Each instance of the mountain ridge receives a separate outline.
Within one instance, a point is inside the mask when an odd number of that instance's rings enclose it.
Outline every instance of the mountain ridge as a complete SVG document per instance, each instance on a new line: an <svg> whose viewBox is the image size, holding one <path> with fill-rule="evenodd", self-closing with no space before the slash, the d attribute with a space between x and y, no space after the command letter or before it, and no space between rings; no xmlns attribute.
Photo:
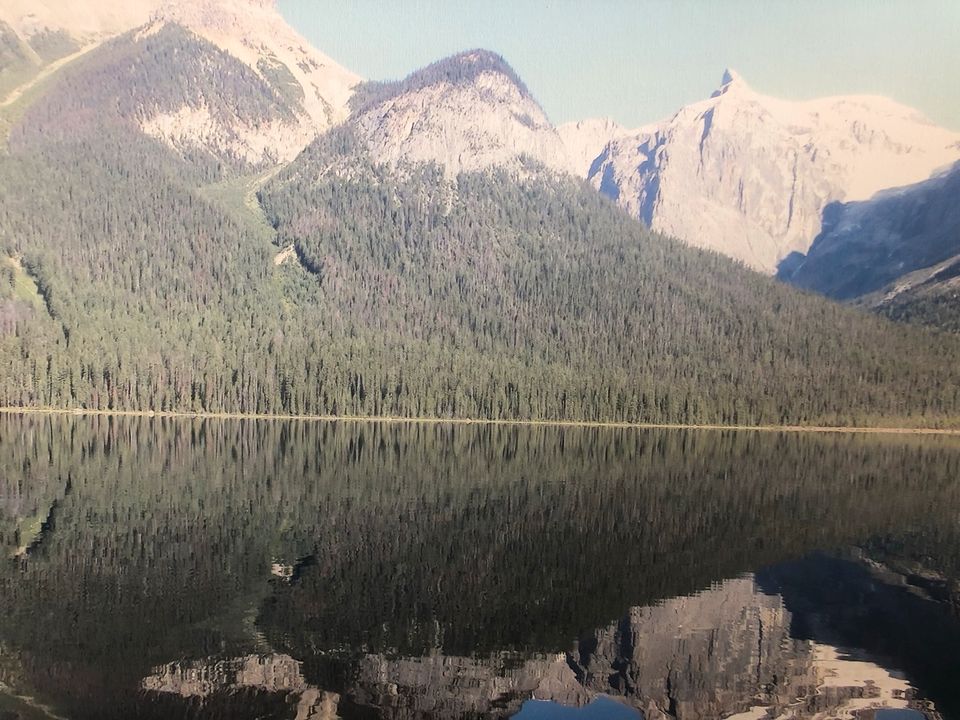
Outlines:
<svg viewBox="0 0 960 720"><path fill-rule="evenodd" d="M460 173L495 167L518 168L528 156L554 170L567 172L569 161L560 136L520 78L504 59L492 51L475 49L456 54L413 72L403 80L389 83L370 83L359 88L349 121L355 128L374 158L391 166L432 162L441 166L450 178Z"/></svg>
<svg viewBox="0 0 960 720"><path fill-rule="evenodd" d="M248 66L254 73L285 97L285 104L296 114L296 122L285 127L265 127L261 137L240 127L218 128L194 104L172 109L142 129L174 147L186 144L199 148L222 140L224 132L244 135L248 155L259 155L258 161L289 161L314 137L347 118L350 97L360 78L314 48L285 22L271 0L134 0L126 3L62 0L15 0L0 11L0 31L6 25L28 49L32 38L61 38L59 56L79 47L111 42L130 32L135 43L172 24L181 26ZM45 65L47 61L22 59L16 77L5 83L0 75L0 90L14 88L16 81L27 81Z"/></svg>
<svg viewBox="0 0 960 720"><path fill-rule="evenodd" d="M960 256L960 211L955 201L960 194L960 165L959 161L949 170L916 184L886 190L865 201L837 204L826 208L823 230L806 254L796 256L783 266L778 277L799 287L815 291L835 299L872 308L895 319L916 321L960 331L954 312L960 306L957 279Z"/></svg>
<svg viewBox="0 0 960 720"><path fill-rule="evenodd" d="M741 260L757 270L773 274L779 262L792 252L804 252L820 231L820 214L830 201L866 199L880 190L925 179L934 171L960 158L960 134L939 128L914 110L886 98L870 96L841 96L796 102L780 100L756 93L736 71L726 70L719 89L710 98L685 106L667 119L611 139L589 168L579 168L592 184L631 214L656 229Z"/></svg>
<svg viewBox="0 0 960 720"><path fill-rule="evenodd" d="M0 162L3 197L0 251L19 259L45 303L28 312L1 287L5 321L0 353L13 371L0 378L0 405L122 410L669 423L953 426L960 407L955 365L956 339L892 325L783 286L715 253L701 252L643 227L566 170L570 161L558 131L497 55L469 52L384 93L289 157L241 152L244 131L304 120L284 82L172 20L136 28L111 39L61 70L27 104ZM197 136L150 123L182 111L207 112L218 130ZM227 15L223 27L242 36ZM264 213L244 210L257 199Z"/></svg>

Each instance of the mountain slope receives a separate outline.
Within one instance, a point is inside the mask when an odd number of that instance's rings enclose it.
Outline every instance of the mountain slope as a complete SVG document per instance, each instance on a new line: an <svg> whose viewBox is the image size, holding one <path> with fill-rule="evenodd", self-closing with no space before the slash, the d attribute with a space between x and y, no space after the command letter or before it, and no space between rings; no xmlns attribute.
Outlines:
<svg viewBox="0 0 960 720"><path fill-rule="evenodd" d="M382 352L387 365L418 356L422 368L393 370L405 379L427 373L449 384L441 404L431 403L419 412L487 417L517 416L647 420L673 418L743 422L854 418L846 412L858 406L862 422L882 405L879 415L898 414L897 402L927 394L919 368L952 374L952 339L922 336L796 292L715 255L702 253L646 231L588 188L562 176L501 170L461 174L446 184L441 168L427 165L398 174L366 154L358 130L348 126L317 142L260 193L282 246L293 246L310 281L304 305L319 307L336 334L365 338L370 358ZM375 383L392 412L397 380ZM896 357L919 344L928 354L917 364ZM930 395L911 414L927 403L943 403Z"/></svg>
<svg viewBox="0 0 960 720"><path fill-rule="evenodd" d="M933 312L937 304L944 304L942 311L958 307L957 277L960 260L960 167L959 163L950 171L921 183L880 193L868 201L831 206L825 214L823 231L805 256L798 256L785 263L779 276L786 281L840 300L855 300L901 318L923 314L921 305Z"/></svg>
<svg viewBox="0 0 960 720"><path fill-rule="evenodd" d="M320 132L343 120L348 114L348 103L354 87L362 79L313 47L287 24L275 8L275 0L176 0L161 7L158 17L184 26L243 61L273 86L298 102L314 131Z"/></svg>
<svg viewBox="0 0 960 720"><path fill-rule="evenodd" d="M352 105L354 127L375 159L386 164L436 162L450 175L493 167L516 167L522 158L529 157L555 170L566 170L570 165L561 139L525 86L502 58L488 51L472 50L440 61L418 71L401 81L389 83L370 83L360 88Z"/></svg>
<svg viewBox="0 0 960 720"><path fill-rule="evenodd" d="M469 53L416 74L403 83L361 88L353 119L320 137L273 179L242 153L170 146L141 132L153 116L202 104L229 129L242 120L255 127L297 116L285 97L242 61L169 21L114 38L81 59L34 100L12 132L8 155L0 155L0 250L28 276L44 304L27 313L18 305L2 328L0 358L11 371L0 377L0 405L322 414L663 422L902 424L951 424L960 416L960 378L954 360L960 343L849 311L757 275L720 256L698 251L647 231L581 181L539 163L534 153L560 142L512 71L491 53ZM465 160L446 154L429 121L400 136L387 131L392 110L413 109L438 88L474 103L452 131ZM512 140L474 157L472 139L491 117L507 125ZM426 119L445 123L451 109L438 102ZM269 228L247 192L262 183L259 195ZM465 163L482 165L484 170L456 173Z"/></svg>
<svg viewBox="0 0 960 720"><path fill-rule="evenodd" d="M720 88L710 99L685 107L670 119L610 142L588 171L591 183L633 215L655 229L678 237L689 243L721 252L771 274L790 252L805 252L819 232L823 208L833 201L866 199L879 190L927 179L933 171L960 158L960 135L938 128L912 110L885 99L873 97L842 97L791 103L754 92L735 72L727 71Z"/></svg>
<svg viewBox="0 0 960 720"><path fill-rule="evenodd" d="M170 145L186 156L211 155L234 163L256 165L289 159L314 136L311 128L304 125L296 107L247 65L177 24L163 23L150 28L150 32L132 31L109 41L62 71L51 92L45 93L25 111L24 119L11 133L10 142L13 147L63 140L72 136L112 131L118 123L135 128Z"/></svg>
<svg viewBox="0 0 960 720"><path fill-rule="evenodd" d="M0 10L0 47L9 46L32 52L32 46L52 46L54 38L60 46L52 57L64 55L72 49L126 36L131 44L139 47L170 24L184 28L244 65L260 82L268 84L291 114L282 128L275 126L263 128L262 136L250 137L242 117L232 127L224 127L224 118L214 118L195 99L151 118L143 129L178 149L190 144L194 149L207 147L215 152L237 152L236 143L222 141L223 134L247 135L247 155L259 154L261 162L288 161L318 134L346 117L352 89L361 79L313 48L286 24L270 0L137 0L125 4L100 0L40 0L28 3L15 0ZM0 91L14 89L19 82L25 82L47 62L40 56L17 60L10 73L0 72ZM149 94L149 88L139 87L140 93Z"/></svg>
<svg viewBox="0 0 960 720"><path fill-rule="evenodd" d="M594 161L601 155L607 144L616 139L637 133L624 128L610 119L588 119L582 121L567 123L557 127L557 131L563 142L570 161L570 169L573 174L582 177L589 177Z"/></svg>

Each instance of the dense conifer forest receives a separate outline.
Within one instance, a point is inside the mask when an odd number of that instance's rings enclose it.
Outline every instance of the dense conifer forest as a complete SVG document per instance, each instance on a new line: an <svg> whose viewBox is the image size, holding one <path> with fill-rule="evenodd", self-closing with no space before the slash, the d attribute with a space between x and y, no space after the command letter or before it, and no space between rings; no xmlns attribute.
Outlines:
<svg viewBox="0 0 960 720"><path fill-rule="evenodd" d="M881 307L880 312L885 316L896 321L923 325L956 333L960 333L960 293L955 290L939 293L932 293L926 296L915 296L896 301Z"/></svg>
<svg viewBox="0 0 960 720"><path fill-rule="evenodd" d="M256 169L200 153L184 156L139 133L134 122L141 99L128 88L153 87L157 107L174 107L192 92L238 98L253 81L250 112L283 113L282 97L182 31L166 30L145 38L146 50L131 59L121 38L96 51L51 86L21 116L0 159L0 355L0 405L71 408L649 422L794 423L943 425L960 419L960 342L952 336L899 327L780 285L717 255L697 251L645 230L583 184L530 165L519 173L491 172L448 178L432 165L391 170L370 161L348 125L323 137L261 188ZM173 61L177 79L153 86L149 80ZM108 81L118 66L130 76L115 87Z"/></svg>

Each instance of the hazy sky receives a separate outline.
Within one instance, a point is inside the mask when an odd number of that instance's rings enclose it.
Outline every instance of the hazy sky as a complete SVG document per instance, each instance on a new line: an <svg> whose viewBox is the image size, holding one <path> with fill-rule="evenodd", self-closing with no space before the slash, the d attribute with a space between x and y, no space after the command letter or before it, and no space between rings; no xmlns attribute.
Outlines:
<svg viewBox="0 0 960 720"><path fill-rule="evenodd" d="M939 123L960 131L960 0L278 0L282 14L319 49L352 70L370 79L395 79L437 59L465 49L483 47L501 53L516 70L555 123L604 115L630 127L666 117L683 104L706 97L719 83L724 67L733 67L758 91L786 98L806 98L832 94L883 94L917 108Z"/></svg>

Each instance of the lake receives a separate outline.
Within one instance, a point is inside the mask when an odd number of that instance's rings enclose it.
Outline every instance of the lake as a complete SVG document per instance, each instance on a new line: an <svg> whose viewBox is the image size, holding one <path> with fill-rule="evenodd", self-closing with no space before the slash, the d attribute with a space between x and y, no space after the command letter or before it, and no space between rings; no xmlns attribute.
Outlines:
<svg viewBox="0 0 960 720"><path fill-rule="evenodd" d="M36 718L469 718L572 719L844 718L896 720L960 716L960 438L940 437L459 425L29 416L0 416L0 720Z"/></svg>

